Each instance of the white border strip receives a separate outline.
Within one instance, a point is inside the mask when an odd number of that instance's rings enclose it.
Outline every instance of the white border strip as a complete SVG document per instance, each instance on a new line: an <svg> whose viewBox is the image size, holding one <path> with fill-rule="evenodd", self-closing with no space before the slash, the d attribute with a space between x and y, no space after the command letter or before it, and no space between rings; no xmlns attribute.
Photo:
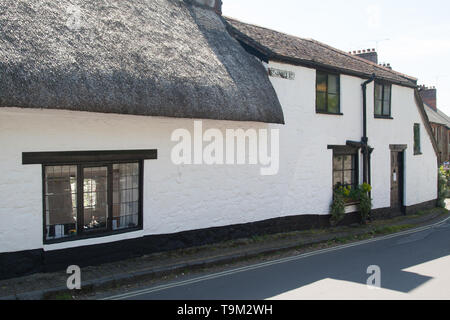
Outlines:
<svg viewBox="0 0 450 320"><path fill-rule="evenodd" d="M318 250L316 251L276 260L230 270L199 277L192 279L145 289L109 297L100 300L121 300L147 294L196 283L247 271L253 270L270 266L298 260L313 256L357 246L398 237L431 229L441 225L450 220L450 216L442 221L434 224L413 229L377 238L370 239L357 242L336 247Z"/></svg>

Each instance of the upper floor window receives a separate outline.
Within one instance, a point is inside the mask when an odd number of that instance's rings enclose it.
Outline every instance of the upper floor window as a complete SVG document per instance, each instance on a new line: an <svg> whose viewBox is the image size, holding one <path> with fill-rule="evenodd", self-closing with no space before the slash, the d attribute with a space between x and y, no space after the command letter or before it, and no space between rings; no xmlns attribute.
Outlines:
<svg viewBox="0 0 450 320"><path fill-rule="evenodd" d="M316 112L319 113L340 114L340 78L338 74L333 74L317 71L316 76Z"/></svg>
<svg viewBox="0 0 450 320"><path fill-rule="evenodd" d="M420 129L420 124L416 124L418 123L414 124L414 155L420 155L421 153L421 146Z"/></svg>
<svg viewBox="0 0 450 320"><path fill-rule="evenodd" d="M390 84L380 83L375 83L375 117L387 117L387 118L391 117L391 93L392 87Z"/></svg>

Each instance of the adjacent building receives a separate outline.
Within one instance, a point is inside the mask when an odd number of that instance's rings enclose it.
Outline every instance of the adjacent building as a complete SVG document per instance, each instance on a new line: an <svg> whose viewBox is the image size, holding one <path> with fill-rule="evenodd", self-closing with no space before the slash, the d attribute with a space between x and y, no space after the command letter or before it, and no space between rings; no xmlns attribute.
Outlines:
<svg viewBox="0 0 450 320"><path fill-rule="evenodd" d="M419 86L419 91L425 106L426 111L432 128L434 137L437 145L438 151L438 160L440 165L449 162L449 156L450 130L449 132L450 124L450 118L442 111L437 108L437 89L434 87Z"/></svg>

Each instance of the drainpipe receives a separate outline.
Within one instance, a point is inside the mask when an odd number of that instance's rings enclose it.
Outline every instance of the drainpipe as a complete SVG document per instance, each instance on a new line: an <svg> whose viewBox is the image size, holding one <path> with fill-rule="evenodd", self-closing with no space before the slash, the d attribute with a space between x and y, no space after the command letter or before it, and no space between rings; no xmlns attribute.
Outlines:
<svg viewBox="0 0 450 320"><path fill-rule="evenodd" d="M363 96L363 136L361 140L362 145L363 161L363 183L370 183L370 154L371 152L368 144L367 127L367 99L366 95L367 89L367 85L375 80L375 74L372 74L372 76L362 84Z"/></svg>

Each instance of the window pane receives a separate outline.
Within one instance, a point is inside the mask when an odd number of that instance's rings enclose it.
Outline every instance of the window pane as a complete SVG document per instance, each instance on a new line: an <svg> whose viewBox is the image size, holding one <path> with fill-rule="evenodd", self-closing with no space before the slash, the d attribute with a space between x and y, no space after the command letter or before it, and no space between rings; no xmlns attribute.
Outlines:
<svg viewBox="0 0 450 320"><path fill-rule="evenodd" d="M328 112L335 113L339 113L339 96L334 94L328 94Z"/></svg>
<svg viewBox="0 0 450 320"><path fill-rule="evenodd" d="M108 206L107 191L108 187L107 182L108 171L107 167L95 167L91 168L83 168L83 194L84 216L84 231L89 231L107 228Z"/></svg>
<svg viewBox="0 0 450 320"><path fill-rule="evenodd" d="M383 86L377 83L375 85L375 100L382 100L382 94Z"/></svg>
<svg viewBox="0 0 450 320"><path fill-rule="evenodd" d="M391 95L391 86L389 85L385 85L384 88L384 92L383 111L383 115L388 116L390 115L390 107L391 103L390 99Z"/></svg>
<svg viewBox="0 0 450 320"><path fill-rule="evenodd" d="M382 115L382 101L380 100L375 100L375 115Z"/></svg>
<svg viewBox="0 0 450 320"><path fill-rule="evenodd" d="M335 189L337 185L353 187L357 184L358 179L357 178L358 173L357 172L357 163L356 165L357 157L351 153L346 155L333 155L333 186Z"/></svg>
<svg viewBox="0 0 450 320"><path fill-rule="evenodd" d="M316 90L319 92L327 92L327 75L319 72L317 72L316 77L316 86L317 84Z"/></svg>
<svg viewBox="0 0 450 320"><path fill-rule="evenodd" d="M347 170L345 171L344 172L344 184L347 185L351 185L349 186L353 185L353 171L351 170Z"/></svg>
<svg viewBox="0 0 450 320"><path fill-rule="evenodd" d="M390 106L389 101L384 101L383 106L383 115L386 116L390 116Z"/></svg>
<svg viewBox="0 0 450 320"><path fill-rule="evenodd" d="M414 153L417 154L421 152L420 141L420 125L418 124L414 124Z"/></svg>
<svg viewBox="0 0 450 320"><path fill-rule="evenodd" d="M139 209L139 163L132 163L130 164L117 164L113 165L113 219L112 224L113 230L117 230L136 227L138 225Z"/></svg>
<svg viewBox="0 0 450 320"><path fill-rule="evenodd" d="M388 101L390 101L391 91L391 86L389 85L385 85L384 88L384 101L390 102Z"/></svg>
<svg viewBox="0 0 450 320"><path fill-rule="evenodd" d="M343 156L334 156L333 159L333 171L342 170L343 170Z"/></svg>
<svg viewBox="0 0 450 320"><path fill-rule="evenodd" d="M45 166L44 189L44 194L46 221L46 239L48 240L64 238L73 236L77 234L76 220L77 218L77 170L76 166Z"/></svg>
<svg viewBox="0 0 450 320"><path fill-rule="evenodd" d="M326 93L317 92L316 99L316 109L319 111L327 111L326 102Z"/></svg>
<svg viewBox="0 0 450 320"><path fill-rule="evenodd" d="M328 93L338 94L339 92L339 76L335 75L328 75Z"/></svg>
<svg viewBox="0 0 450 320"><path fill-rule="evenodd" d="M343 182L343 178L342 171L338 171L333 173L333 184L334 188L335 188L340 185L341 187L344 183Z"/></svg>
<svg viewBox="0 0 450 320"><path fill-rule="evenodd" d="M353 163L354 163L353 159L354 157L350 155L346 155L345 157L344 155L344 170L349 170L353 169Z"/></svg>

